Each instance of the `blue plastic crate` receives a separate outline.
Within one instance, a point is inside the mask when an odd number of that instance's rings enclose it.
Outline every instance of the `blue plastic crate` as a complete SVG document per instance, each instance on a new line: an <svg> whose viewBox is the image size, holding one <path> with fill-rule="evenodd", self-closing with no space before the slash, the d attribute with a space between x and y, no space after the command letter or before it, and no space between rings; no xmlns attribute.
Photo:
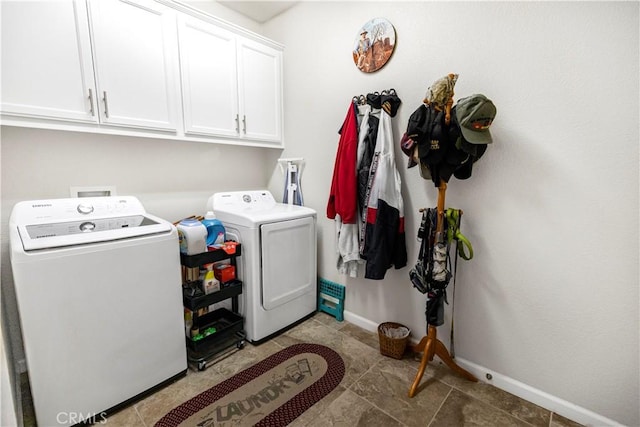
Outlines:
<svg viewBox="0 0 640 427"><path fill-rule="evenodd" d="M318 310L332 315L339 321L344 321L344 314L343 316L344 309L345 286L321 278L319 279L318 294Z"/></svg>

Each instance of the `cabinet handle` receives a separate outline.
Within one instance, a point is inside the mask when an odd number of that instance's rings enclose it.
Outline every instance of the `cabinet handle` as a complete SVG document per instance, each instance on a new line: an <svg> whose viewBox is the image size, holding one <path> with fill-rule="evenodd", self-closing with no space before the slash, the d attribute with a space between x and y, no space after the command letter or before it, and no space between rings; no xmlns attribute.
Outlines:
<svg viewBox="0 0 640 427"><path fill-rule="evenodd" d="M106 91L103 91L103 100L105 108L105 117L108 118L109 118L108 104L107 94Z"/></svg>
<svg viewBox="0 0 640 427"><path fill-rule="evenodd" d="M235 118L236 126L236 133L239 133L239 115L237 114Z"/></svg>
<svg viewBox="0 0 640 427"><path fill-rule="evenodd" d="M246 115L243 115L243 133L246 134Z"/></svg>
<svg viewBox="0 0 640 427"><path fill-rule="evenodd" d="M93 101L93 93L91 88L89 88L89 94L88 98L90 103L90 110L91 116L95 116L94 106Z"/></svg>

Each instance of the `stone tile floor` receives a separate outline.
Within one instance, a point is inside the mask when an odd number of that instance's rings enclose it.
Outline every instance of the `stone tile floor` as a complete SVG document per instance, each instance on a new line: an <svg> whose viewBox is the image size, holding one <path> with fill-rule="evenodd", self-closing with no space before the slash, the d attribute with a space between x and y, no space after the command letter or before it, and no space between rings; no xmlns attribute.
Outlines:
<svg viewBox="0 0 640 427"><path fill-rule="evenodd" d="M338 322L326 313L318 313L309 319L280 335L258 346L248 344L241 350L200 372L190 370L186 376L137 403L114 414L107 419L106 425L113 427L151 426L170 410L197 394L287 346L301 342L317 343L331 347L344 358L346 369L345 377L337 388L295 420L291 426L364 426L368 427L415 426L524 426L575 427L579 424L485 383L471 383L457 376L437 359L429 363L416 396L411 399L407 397L408 390L414 379L420 363L420 355L406 356L401 361L380 355L377 335L347 322Z"/></svg>

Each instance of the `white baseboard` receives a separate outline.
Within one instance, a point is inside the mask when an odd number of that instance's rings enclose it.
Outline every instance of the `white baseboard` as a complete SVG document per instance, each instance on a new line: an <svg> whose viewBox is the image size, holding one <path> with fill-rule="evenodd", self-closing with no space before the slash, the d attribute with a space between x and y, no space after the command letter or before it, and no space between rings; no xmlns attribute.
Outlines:
<svg viewBox="0 0 640 427"><path fill-rule="evenodd" d="M344 310L343 312L344 318L348 322L360 327L371 332L377 333L378 324L370 320L348 311Z"/></svg>
<svg viewBox="0 0 640 427"><path fill-rule="evenodd" d="M456 363L474 375L480 380L535 404L555 413L586 426L621 426L621 424L589 410L535 388L509 377L476 364L460 357L456 357ZM345 310L344 315L345 320L366 330L377 333L377 323ZM491 380L487 380L487 374L491 374Z"/></svg>
<svg viewBox="0 0 640 427"><path fill-rule="evenodd" d="M621 424L596 413L538 389L499 373L483 367L460 357L456 357L456 363L484 382L494 385L496 387L567 418L587 426L621 426ZM487 373L492 377L489 381L487 378Z"/></svg>

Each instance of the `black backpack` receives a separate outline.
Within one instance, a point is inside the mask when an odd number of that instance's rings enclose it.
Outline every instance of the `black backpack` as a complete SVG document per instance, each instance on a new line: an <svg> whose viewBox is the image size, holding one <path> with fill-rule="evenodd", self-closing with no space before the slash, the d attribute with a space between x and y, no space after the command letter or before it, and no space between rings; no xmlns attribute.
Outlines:
<svg viewBox="0 0 640 427"><path fill-rule="evenodd" d="M421 244L416 265L410 270L409 274L412 284L419 291L424 294L432 290L444 290L447 286L451 275L450 268L449 245L443 234L441 240L436 236L437 214L437 208L424 209L420 228L418 232L418 237L421 241Z"/></svg>

